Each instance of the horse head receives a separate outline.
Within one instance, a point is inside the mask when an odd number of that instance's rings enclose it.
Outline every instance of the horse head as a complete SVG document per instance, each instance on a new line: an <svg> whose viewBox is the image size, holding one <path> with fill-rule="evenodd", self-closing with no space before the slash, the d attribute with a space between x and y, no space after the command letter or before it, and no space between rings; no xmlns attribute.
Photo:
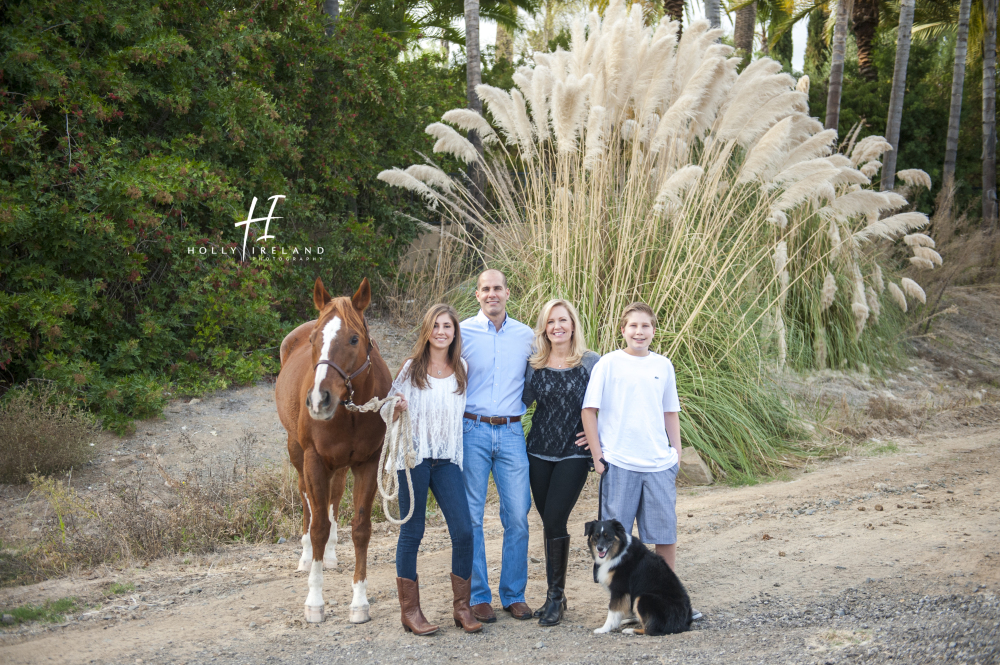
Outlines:
<svg viewBox="0 0 1000 665"><path fill-rule="evenodd" d="M314 287L314 303L320 313L309 338L312 349L312 358L315 371L314 382L305 402L310 416L317 420L328 420L332 418L339 404L352 402L354 389L352 382L356 380L364 380L371 370L370 362L371 340L364 314L371 301L371 287L366 277L352 298L342 297L332 298L326 290L321 279L317 278Z"/></svg>

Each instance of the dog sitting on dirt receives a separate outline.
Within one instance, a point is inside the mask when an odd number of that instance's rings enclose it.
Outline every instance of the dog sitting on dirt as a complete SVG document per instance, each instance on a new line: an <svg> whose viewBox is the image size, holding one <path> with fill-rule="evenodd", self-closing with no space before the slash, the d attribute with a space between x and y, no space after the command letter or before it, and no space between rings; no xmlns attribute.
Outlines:
<svg viewBox="0 0 1000 665"><path fill-rule="evenodd" d="M618 628L623 624L638 622L641 627L624 629L623 633L659 636L687 631L692 621L692 612L690 599L682 583L663 559L651 551L637 538L632 537L618 520L588 522L585 526L585 534L594 562L595 579L610 592L609 611L605 625L595 630L595 634L607 633Z"/></svg>

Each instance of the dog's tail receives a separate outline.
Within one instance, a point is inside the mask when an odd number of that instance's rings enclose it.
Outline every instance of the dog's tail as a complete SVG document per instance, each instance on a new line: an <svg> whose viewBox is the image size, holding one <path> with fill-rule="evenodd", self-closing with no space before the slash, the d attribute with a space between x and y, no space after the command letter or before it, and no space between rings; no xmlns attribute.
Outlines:
<svg viewBox="0 0 1000 665"><path fill-rule="evenodd" d="M684 632L688 630L692 621L692 614L689 602L672 602L661 596L653 594L644 594L637 597L635 603L635 610L641 619L645 634L652 636L659 636Z"/></svg>

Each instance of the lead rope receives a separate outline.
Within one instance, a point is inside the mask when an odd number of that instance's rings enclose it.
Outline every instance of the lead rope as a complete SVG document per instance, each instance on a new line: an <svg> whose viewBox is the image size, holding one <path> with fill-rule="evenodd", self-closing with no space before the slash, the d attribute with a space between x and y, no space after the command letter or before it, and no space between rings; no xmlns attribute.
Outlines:
<svg viewBox="0 0 1000 665"><path fill-rule="evenodd" d="M411 420L408 410L402 412L397 420L393 421L393 413L400 396L394 395L381 400L375 396L363 405L343 404L349 411L362 413L377 411L386 424L386 432L378 465L377 486L382 499L383 509L386 520L395 525L405 524L412 517L414 509L414 493L410 471L416 464L416 454L413 448ZM405 518L398 520L392 517L388 508L388 502L398 500L400 486L395 468L402 448L404 452L403 465L409 492L409 511Z"/></svg>

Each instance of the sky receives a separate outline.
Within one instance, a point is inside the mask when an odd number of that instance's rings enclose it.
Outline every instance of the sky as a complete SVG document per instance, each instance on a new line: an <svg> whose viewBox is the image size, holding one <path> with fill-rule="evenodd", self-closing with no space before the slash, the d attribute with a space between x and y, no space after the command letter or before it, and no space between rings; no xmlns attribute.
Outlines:
<svg viewBox="0 0 1000 665"><path fill-rule="evenodd" d="M804 66L804 56L807 38L807 21L799 21L793 28L792 36L793 40L793 57L792 62L793 70L801 72ZM481 50L488 46L495 45L496 35L496 24L485 19L481 21L480 34ZM695 1L688 4L688 13L685 17L685 25L695 19L704 18L704 5ZM731 35L733 31L733 22L723 10L721 14L722 29L727 33Z"/></svg>

